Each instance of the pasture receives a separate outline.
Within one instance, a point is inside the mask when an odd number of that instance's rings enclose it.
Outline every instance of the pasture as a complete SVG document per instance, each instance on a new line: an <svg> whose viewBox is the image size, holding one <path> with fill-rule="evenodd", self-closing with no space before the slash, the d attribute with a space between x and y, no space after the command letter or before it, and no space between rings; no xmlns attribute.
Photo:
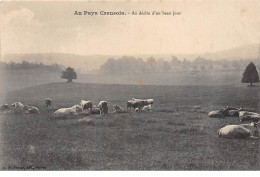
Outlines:
<svg viewBox="0 0 260 177"><path fill-rule="evenodd" d="M25 104L33 105L39 108L41 113L32 115L20 115L0 114L1 137L0 152L0 169L5 170L18 170L22 169L33 170L260 170L259 140L225 139L217 137L217 130L228 124L239 124L238 118L211 118L207 115L209 111L229 106L242 107L250 107L260 111L260 92L259 87L252 88L228 86L161 86L107 85L75 83L71 84L63 83L52 83L8 92L1 102L9 104L16 101L20 101ZM121 114L95 115L87 116L93 120L89 122L78 122L82 117L73 117L65 119L54 119L53 112L59 108L72 106L79 103L81 99L92 100L96 106L101 99L109 102L109 112L112 112L112 105L117 104L126 109L126 101L132 98L154 98L154 112L142 113L129 112ZM48 110L43 102L46 97L52 98L54 107Z"/></svg>

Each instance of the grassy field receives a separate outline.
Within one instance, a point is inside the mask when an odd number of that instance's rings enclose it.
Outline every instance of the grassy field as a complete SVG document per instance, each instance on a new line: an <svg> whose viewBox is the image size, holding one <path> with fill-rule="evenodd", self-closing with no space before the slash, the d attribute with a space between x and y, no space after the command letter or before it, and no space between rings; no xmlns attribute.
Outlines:
<svg viewBox="0 0 260 177"><path fill-rule="evenodd" d="M217 130L228 124L239 124L238 118L229 118L221 119L208 117L207 113L211 110L222 108L228 105L239 107L251 107L260 112L260 92L259 87L251 88L227 86L145 86L123 85L109 85L53 83L14 91L7 93L1 102L6 103L11 103L15 101L21 101L22 103L39 107L41 114L37 115L16 115L0 114L1 135L0 140L0 169L5 170L33 169L40 170L260 170L259 140L222 139L217 136ZM110 106L108 111L112 111L111 104L118 104L126 109L126 100L133 98L154 98L154 112L140 113L110 114L103 116L87 116L94 120L90 123L77 121L83 117L63 119L53 119L53 112L60 107L72 106L79 103L81 99L91 100L97 105L100 100L107 100ZM52 97L54 107L48 110L44 104L44 97ZM193 107L198 105L200 109Z"/></svg>

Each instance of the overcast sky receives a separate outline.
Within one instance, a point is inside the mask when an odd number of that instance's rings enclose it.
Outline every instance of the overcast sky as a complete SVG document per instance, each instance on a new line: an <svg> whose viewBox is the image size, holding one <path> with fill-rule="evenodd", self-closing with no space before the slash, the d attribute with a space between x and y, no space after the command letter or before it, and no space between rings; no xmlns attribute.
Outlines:
<svg viewBox="0 0 260 177"><path fill-rule="evenodd" d="M199 1L193 2L189 1L153 2L76 2L1 2L1 54L16 53L70 53L84 55L125 55L148 54L191 53L199 53L219 51L249 44L259 43L260 37L260 0L251 1ZM143 11L171 11L181 12L181 16L134 16L130 15L116 16L78 16L74 15L75 11L122 11L129 13Z"/></svg>

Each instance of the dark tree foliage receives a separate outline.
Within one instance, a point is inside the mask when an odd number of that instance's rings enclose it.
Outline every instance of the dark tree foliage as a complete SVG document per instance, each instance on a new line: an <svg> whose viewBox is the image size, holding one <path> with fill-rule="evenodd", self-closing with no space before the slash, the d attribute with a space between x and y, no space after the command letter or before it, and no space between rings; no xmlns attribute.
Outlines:
<svg viewBox="0 0 260 177"><path fill-rule="evenodd" d="M67 68L66 69L66 70L62 72L61 78L63 79L67 79L68 81L66 82L71 83L72 81L72 79L77 79L77 74L74 70L73 68L69 67Z"/></svg>
<svg viewBox="0 0 260 177"><path fill-rule="evenodd" d="M135 73L145 73L164 72L187 71L200 71L205 72L203 71L221 70L225 71L226 70L239 70L243 67L247 65L251 61L255 63L258 69L260 67L260 59L254 59L256 60L248 59L239 59L232 61L232 62L226 59L218 60L211 60L200 57L195 58L195 60L190 60L185 59L182 61L176 57L172 56L171 60L166 60L162 58L161 59L157 59L152 56L148 58L144 59L137 58L130 56L125 56L118 59L111 58L107 60L104 64L100 66L100 70L99 70L101 74L107 74L116 75L123 74L127 75Z"/></svg>
<svg viewBox="0 0 260 177"><path fill-rule="evenodd" d="M253 82L254 83L259 82L259 77L256 67L253 63L252 61L246 68L243 74L242 81L240 82L245 83L250 83L251 87Z"/></svg>
<svg viewBox="0 0 260 177"><path fill-rule="evenodd" d="M21 63L10 62L8 63L4 62L0 62L0 68L4 70L44 70L54 72L61 72L63 67L57 64L46 65L41 63L31 63L26 61L22 61Z"/></svg>

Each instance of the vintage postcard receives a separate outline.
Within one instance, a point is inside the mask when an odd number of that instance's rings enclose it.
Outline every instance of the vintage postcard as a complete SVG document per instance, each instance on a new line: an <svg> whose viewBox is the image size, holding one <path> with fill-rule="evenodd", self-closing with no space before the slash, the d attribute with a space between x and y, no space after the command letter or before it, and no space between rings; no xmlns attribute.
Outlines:
<svg viewBox="0 0 260 177"><path fill-rule="evenodd" d="M79 170L92 171L101 170L124 171L191 171L195 170L214 171L260 170L259 138L260 102L259 72L260 68L260 0L196 0L114 1L0 1L0 9L0 127L0 171L33 171Z"/></svg>

